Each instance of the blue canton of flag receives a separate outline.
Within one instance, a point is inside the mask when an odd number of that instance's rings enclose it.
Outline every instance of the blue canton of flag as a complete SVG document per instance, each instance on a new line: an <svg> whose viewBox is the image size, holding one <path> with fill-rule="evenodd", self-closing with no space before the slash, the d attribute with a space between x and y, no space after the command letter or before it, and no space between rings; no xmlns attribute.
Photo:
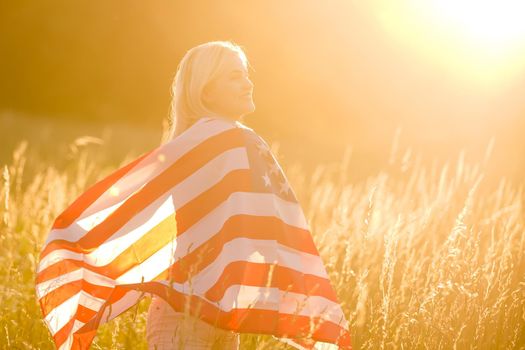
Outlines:
<svg viewBox="0 0 525 350"><path fill-rule="evenodd" d="M297 203L297 198L278 162L275 158L266 142L258 135L254 133L249 133L250 137L247 143L247 149L250 166L253 171L252 182L256 191L267 193L273 193L285 200Z"/></svg>

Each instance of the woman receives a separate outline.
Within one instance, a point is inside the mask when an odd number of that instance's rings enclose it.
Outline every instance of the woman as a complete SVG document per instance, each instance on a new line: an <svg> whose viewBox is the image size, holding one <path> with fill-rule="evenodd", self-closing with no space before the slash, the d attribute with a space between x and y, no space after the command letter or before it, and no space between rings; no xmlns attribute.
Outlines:
<svg viewBox="0 0 525 350"><path fill-rule="evenodd" d="M245 54L239 46L229 41L213 41L196 46L188 51L179 64L172 87L172 98L169 131L163 142L171 140L203 117L215 117L241 122L244 116L255 111L255 106L252 99L253 85L248 76L248 62ZM146 336L150 349L239 349L239 334L215 327L196 318L174 310L162 298L153 296L148 312Z"/></svg>
<svg viewBox="0 0 525 350"><path fill-rule="evenodd" d="M345 350L352 350L348 323L312 237L306 217L282 169L267 143L251 129L239 122L243 116L254 111L252 96L253 85L248 77L246 56L239 47L229 42L212 42L195 47L186 54L178 68L173 89L170 131L162 145L143 154L90 187L57 217L41 251L35 286L45 323L52 335L58 349L88 350L100 325L108 322L132 307L146 294L154 296L149 310L146 333L150 349L239 349L239 333L268 334L299 349L333 345Z"/></svg>

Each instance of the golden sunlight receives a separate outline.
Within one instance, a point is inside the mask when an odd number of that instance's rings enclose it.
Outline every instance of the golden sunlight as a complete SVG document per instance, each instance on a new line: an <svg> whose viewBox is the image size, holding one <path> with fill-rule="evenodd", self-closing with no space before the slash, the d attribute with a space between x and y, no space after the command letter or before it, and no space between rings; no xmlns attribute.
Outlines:
<svg viewBox="0 0 525 350"><path fill-rule="evenodd" d="M425 58L431 57L433 61L444 65L445 70L452 70L456 75L461 72L459 78L467 78L488 87L496 87L519 75L518 71L524 70L525 56L525 2L518 0L432 0L420 1L410 0L404 3L396 2L382 2L376 9L385 30L396 39L425 55Z"/></svg>

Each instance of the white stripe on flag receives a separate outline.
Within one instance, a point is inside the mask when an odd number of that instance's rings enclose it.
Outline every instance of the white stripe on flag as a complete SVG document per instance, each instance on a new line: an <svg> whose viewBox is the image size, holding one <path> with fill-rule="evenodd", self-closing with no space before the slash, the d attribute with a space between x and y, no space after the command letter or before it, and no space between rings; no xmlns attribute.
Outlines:
<svg viewBox="0 0 525 350"><path fill-rule="evenodd" d="M131 290L126 293L123 297L116 302L105 308L101 318L100 325L110 321L137 303L143 294L140 292L135 290Z"/></svg>
<svg viewBox="0 0 525 350"><path fill-rule="evenodd" d="M84 261L93 266L104 266L109 264L122 253L129 248L138 240L153 229L168 217L172 216L173 223L175 223L175 219L174 215L175 211L171 194L167 194L157 199L141 212L136 214L126 224L91 253L84 256ZM173 232L174 238L177 232Z"/></svg>
<svg viewBox="0 0 525 350"><path fill-rule="evenodd" d="M115 284L114 280L105 276L91 271L83 268L78 269L70 272L59 276L55 278L40 283L36 285L36 292L39 299L43 297L57 288L68 283L84 279L86 281L90 283L95 285L108 287L112 288Z"/></svg>
<svg viewBox="0 0 525 350"><path fill-rule="evenodd" d="M71 349L72 344L73 340L73 335L74 334L70 333L66 340L64 342L60 347L58 350L67 350Z"/></svg>
<svg viewBox="0 0 525 350"><path fill-rule="evenodd" d="M348 327L348 323L339 304L321 296L307 296L303 294L287 291L283 291L274 287L268 287L241 285L237 284L229 287L220 301L213 303L218 309L225 312L229 312L234 309L240 309L249 308L263 310L276 310L283 314L307 316L311 317L316 316L321 317L324 321L329 321L344 328ZM169 286L168 281L160 281L164 285Z"/></svg>
<svg viewBox="0 0 525 350"><path fill-rule="evenodd" d="M55 308L44 318L49 328L52 335L54 335L68 322L69 322L76 312L80 296L80 292L71 297Z"/></svg>
<svg viewBox="0 0 525 350"><path fill-rule="evenodd" d="M281 313L286 314L296 314L302 316L311 316L313 315L321 317L325 320L341 325L344 323L345 319L339 304L332 301L321 296L307 296L303 294L287 291L283 291L274 287L265 287L242 285L233 285L227 289L222 299L216 305L223 311L228 312L234 309L252 308L266 310L277 310Z"/></svg>
<svg viewBox="0 0 525 350"><path fill-rule="evenodd" d="M75 281L81 280L83 277L83 273L82 269L78 269L71 272L67 273L46 281L40 283L36 285L36 294L39 300L40 299L49 293L65 284Z"/></svg>

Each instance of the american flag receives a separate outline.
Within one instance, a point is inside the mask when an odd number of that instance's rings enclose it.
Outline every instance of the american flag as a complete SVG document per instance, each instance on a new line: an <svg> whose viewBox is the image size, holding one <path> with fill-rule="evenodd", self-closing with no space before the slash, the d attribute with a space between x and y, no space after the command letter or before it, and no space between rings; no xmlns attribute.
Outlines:
<svg viewBox="0 0 525 350"><path fill-rule="evenodd" d="M298 349L329 347L351 349L348 325L313 240L305 216L293 190L266 141L241 122L215 117L203 117L174 139L144 154L90 187L56 218L41 251L35 285L44 320L58 349L89 349L99 327L132 307L146 295L159 295L180 313L186 311L215 326L236 332L268 334Z"/></svg>

